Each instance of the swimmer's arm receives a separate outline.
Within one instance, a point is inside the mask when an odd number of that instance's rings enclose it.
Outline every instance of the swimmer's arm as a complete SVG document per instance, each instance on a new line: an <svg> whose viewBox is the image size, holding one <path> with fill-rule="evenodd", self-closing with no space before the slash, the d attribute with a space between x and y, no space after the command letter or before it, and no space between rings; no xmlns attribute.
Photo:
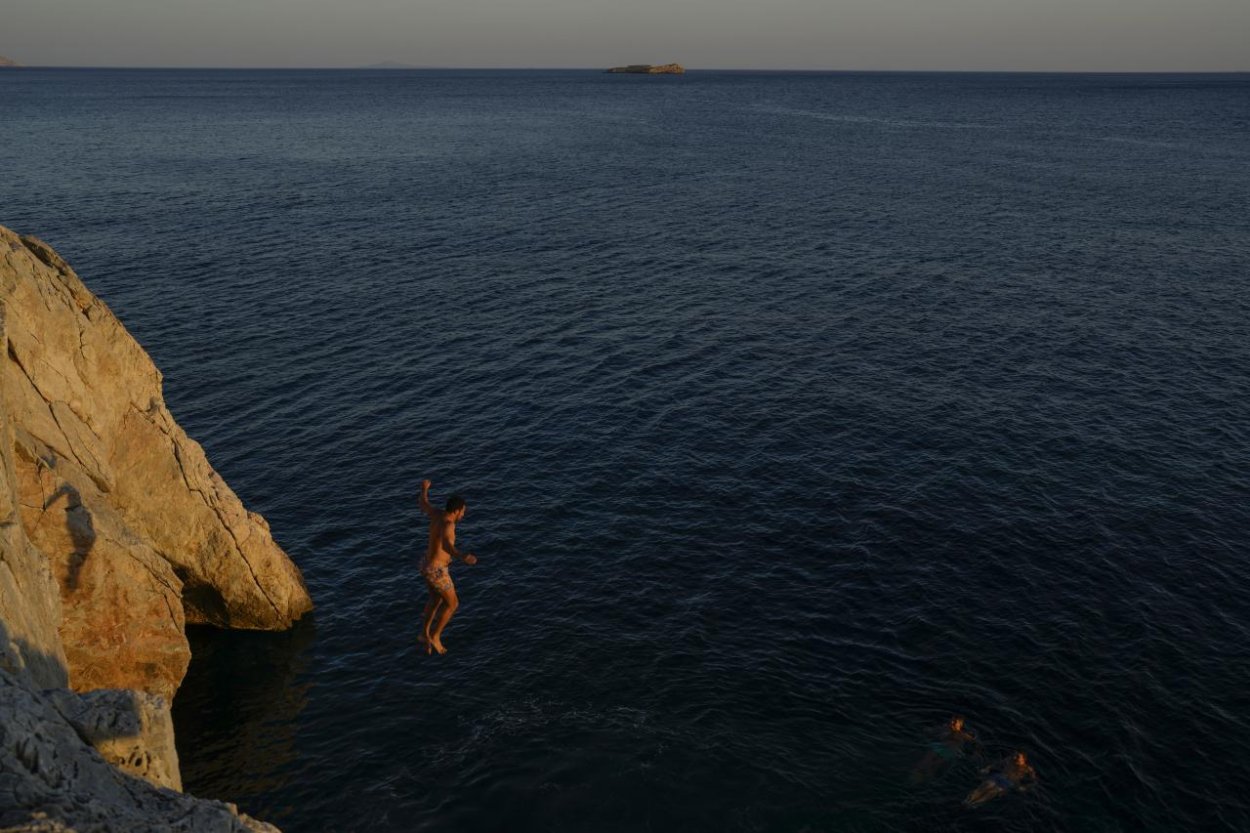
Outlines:
<svg viewBox="0 0 1250 833"><path fill-rule="evenodd" d="M428 478L422 481L419 505L422 512L428 516L433 517L434 509L433 505L430 503L428 495L431 482Z"/></svg>

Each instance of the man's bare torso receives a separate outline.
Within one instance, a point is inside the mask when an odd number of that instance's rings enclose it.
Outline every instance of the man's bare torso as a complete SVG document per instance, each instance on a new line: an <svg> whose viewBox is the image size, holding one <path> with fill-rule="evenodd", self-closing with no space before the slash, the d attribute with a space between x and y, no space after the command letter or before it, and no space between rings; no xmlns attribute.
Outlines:
<svg viewBox="0 0 1250 833"><path fill-rule="evenodd" d="M423 568L432 570L448 566L452 559L450 553L443 549L444 535L453 548L455 544L455 522L447 520L447 513L441 510L434 509L430 514L429 537L424 561Z"/></svg>

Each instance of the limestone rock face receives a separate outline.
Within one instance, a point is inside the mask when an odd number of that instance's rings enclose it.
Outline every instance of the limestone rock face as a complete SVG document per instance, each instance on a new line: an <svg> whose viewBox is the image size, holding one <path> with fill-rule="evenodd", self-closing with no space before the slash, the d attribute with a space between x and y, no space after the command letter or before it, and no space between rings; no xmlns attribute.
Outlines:
<svg viewBox="0 0 1250 833"><path fill-rule="evenodd" d="M62 612L60 629L72 686L81 692L101 688L141 688L171 699L185 673L191 655L185 636L181 584L170 565L149 544L137 538L99 494L83 494L71 484L82 481L82 471L45 447L33 453L28 445L19 444L16 450L24 525L31 541L45 556L58 583Z"/></svg>
<svg viewBox="0 0 1250 833"><path fill-rule="evenodd" d="M38 686L51 688L67 686L66 660L58 630L62 616L58 585L45 556L31 544L21 524L14 460L14 431L2 376L0 376L0 625L0 668L22 675ZM0 297L0 343L7 343L7 308Z"/></svg>
<svg viewBox="0 0 1250 833"><path fill-rule="evenodd" d="M43 692L83 740L96 750L105 761L124 771L159 786L181 791L182 787L171 712L167 701L158 696L130 690L101 689L78 695L62 688Z"/></svg>
<svg viewBox="0 0 1250 833"><path fill-rule="evenodd" d="M104 833L142 831L277 833L276 828L240 814L235 806L182 795L169 701L185 673L189 652L183 628L187 619L234 627L285 628L311 607L301 576L271 538L264 520L246 510L164 408L157 369L116 319L47 246L0 227L0 565L0 833Z"/></svg>
<svg viewBox="0 0 1250 833"><path fill-rule="evenodd" d="M239 813L233 805L190 797L130 775L105 761L84 739L83 730L62 713L57 701L79 699L70 692L46 693L35 690L13 674L0 669L0 830L36 833L236 833L280 833L274 827ZM110 706L123 701L100 699L83 707L88 734L95 733L94 741L125 740L121 735L135 728L125 716L109 716Z"/></svg>
<svg viewBox="0 0 1250 833"><path fill-rule="evenodd" d="M183 629L187 622L248 629L285 629L313 607L298 570L274 541L263 518L247 510L165 408L159 371L106 305L90 293L64 261L44 243L0 227L0 303L5 349L0 358L0 459L0 544L0 609L21 663L48 665L43 682L56 686L55 666L68 667L70 687L82 691L98 688L134 688L172 698L190 657ZM58 592L48 597L37 584L50 578ZM49 636L48 623L56 624L64 650Z"/></svg>

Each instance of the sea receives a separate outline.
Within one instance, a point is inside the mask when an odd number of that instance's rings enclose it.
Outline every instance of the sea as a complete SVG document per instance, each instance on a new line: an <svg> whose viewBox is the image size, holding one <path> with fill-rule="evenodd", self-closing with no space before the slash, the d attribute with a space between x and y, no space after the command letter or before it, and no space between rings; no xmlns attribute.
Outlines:
<svg viewBox="0 0 1250 833"><path fill-rule="evenodd" d="M163 370L169 409L301 568L318 608L288 634L190 630L194 659L173 708L187 791L228 801L290 833L537 833L955 831L1248 831L1250 815L1250 75L1139 75L690 72L683 76L624 76L585 71L24 70L0 72L0 223L50 242L110 306ZM453 570L462 603L435 658L417 644L425 591L417 570L427 534L417 495L425 477L437 503L456 492L469 504L458 538L480 561ZM1019 749L1037 770L1037 786L970 809L962 804L987 765ZM936 767L924 765L933 728L958 713L979 736L979 750Z"/></svg>

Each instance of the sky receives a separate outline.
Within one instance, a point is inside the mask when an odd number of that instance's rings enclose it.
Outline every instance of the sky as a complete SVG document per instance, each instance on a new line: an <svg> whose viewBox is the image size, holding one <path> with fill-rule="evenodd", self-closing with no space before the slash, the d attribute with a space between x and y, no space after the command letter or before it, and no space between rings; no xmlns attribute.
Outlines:
<svg viewBox="0 0 1250 833"><path fill-rule="evenodd" d="M1160 71L1250 71L1250 0L0 0L0 54L31 66L351 67L393 61L423 66L472 67L604 67L621 64L679 62L691 68L878 70Z"/></svg>

